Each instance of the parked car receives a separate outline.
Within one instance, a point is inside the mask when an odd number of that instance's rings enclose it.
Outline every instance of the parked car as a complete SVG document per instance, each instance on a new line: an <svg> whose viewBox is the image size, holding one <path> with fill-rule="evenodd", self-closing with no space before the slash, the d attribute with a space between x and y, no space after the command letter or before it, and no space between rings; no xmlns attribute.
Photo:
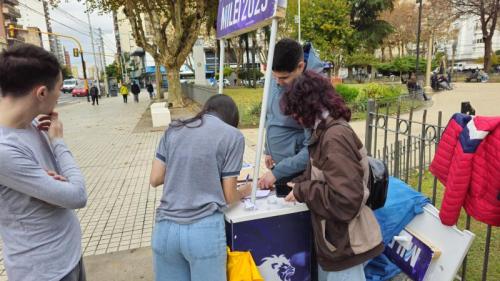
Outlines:
<svg viewBox="0 0 500 281"><path fill-rule="evenodd" d="M71 92L73 97L86 97L88 95L88 91L89 90L85 89L84 85L80 85L76 87Z"/></svg>
<svg viewBox="0 0 500 281"><path fill-rule="evenodd" d="M265 82L265 78L264 77L260 78L257 82L257 85L264 86Z"/></svg>
<svg viewBox="0 0 500 281"><path fill-rule="evenodd" d="M76 79L67 79L63 81L63 85L61 89L62 92L65 93L72 93L73 89L74 89L80 84L82 84Z"/></svg>
<svg viewBox="0 0 500 281"><path fill-rule="evenodd" d="M231 86L230 81L227 79L223 79L223 85L224 87L228 87ZM217 81L217 86L219 83L219 81Z"/></svg>
<svg viewBox="0 0 500 281"><path fill-rule="evenodd" d="M464 71L464 64L460 63L455 63L453 66L453 70L456 71L460 72Z"/></svg>

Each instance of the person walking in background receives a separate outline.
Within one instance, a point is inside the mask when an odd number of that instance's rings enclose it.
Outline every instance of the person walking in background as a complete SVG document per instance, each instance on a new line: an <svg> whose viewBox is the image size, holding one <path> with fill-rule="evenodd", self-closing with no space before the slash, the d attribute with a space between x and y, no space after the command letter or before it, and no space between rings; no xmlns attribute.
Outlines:
<svg viewBox="0 0 500 281"><path fill-rule="evenodd" d="M154 97L154 88L151 82L152 81L149 81L146 86L146 88L149 94L150 99L152 100Z"/></svg>
<svg viewBox="0 0 500 281"><path fill-rule="evenodd" d="M127 103L128 101L129 90L126 84L124 83L122 83L120 87L120 94L122 95L124 103Z"/></svg>
<svg viewBox="0 0 500 281"><path fill-rule="evenodd" d="M222 210L228 205L239 201L252 192L250 183L237 189L237 179L241 169L245 144L243 135L237 128L239 121L238 109L234 101L226 95L216 95L209 98L201 111L193 118L182 121L174 121L166 131L159 143L151 173L150 182L153 187L164 185L160 204L156 212L156 223L154 227L152 242L155 281L177 281L182 280L201 281L210 280L225 281L227 253L224 216Z"/></svg>
<svg viewBox="0 0 500 281"><path fill-rule="evenodd" d="M365 281L364 263L381 254L384 249L380 227L372 211L366 204L369 194L367 185L369 173L367 151L349 124L351 112L340 95L336 93L330 81L315 73L308 71L297 78L284 94L281 103L284 113L293 118L304 127L313 130L308 150L310 157L305 173L288 183L293 189L284 200L292 202L297 201L306 203L311 213L315 247L318 263L319 281Z"/></svg>
<svg viewBox="0 0 500 281"><path fill-rule="evenodd" d="M137 104L139 102L139 98L140 88L138 84L134 81L131 87L132 94L134 95L134 100Z"/></svg>
<svg viewBox="0 0 500 281"><path fill-rule="evenodd" d="M95 83L94 83L90 89L89 92L90 95L92 100L92 105L94 106L96 102L98 106L99 104L99 92L97 87Z"/></svg>
<svg viewBox="0 0 500 281"><path fill-rule="evenodd" d="M27 44L19 44L14 47L3 51L0 55L0 86L1 92L0 111L0 235L3 242L4 263L9 281L86 281L82 255L81 243L82 237L80 224L74 210L86 207L87 195L84 178L63 138L63 126L55 109L63 82L61 67L56 57L42 48Z"/></svg>

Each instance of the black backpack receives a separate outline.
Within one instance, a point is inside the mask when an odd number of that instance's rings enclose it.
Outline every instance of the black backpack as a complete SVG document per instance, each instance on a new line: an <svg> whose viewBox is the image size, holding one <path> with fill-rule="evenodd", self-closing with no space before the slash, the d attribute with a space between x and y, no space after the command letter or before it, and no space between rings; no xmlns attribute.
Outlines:
<svg viewBox="0 0 500 281"><path fill-rule="evenodd" d="M366 203L367 206L374 210L378 209L384 206L385 204L388 190L389 180L388 170L386 164L381 160L370 157L368 157L369 167L369 171L368 188L370 193Z"/></svg>

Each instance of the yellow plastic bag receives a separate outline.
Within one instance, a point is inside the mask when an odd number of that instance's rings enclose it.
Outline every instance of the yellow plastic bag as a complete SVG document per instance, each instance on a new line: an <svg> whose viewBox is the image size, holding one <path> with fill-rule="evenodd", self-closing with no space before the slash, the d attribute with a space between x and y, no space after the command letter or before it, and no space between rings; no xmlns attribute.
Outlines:
<svg viewBox="0 0 500 281"><path fill-rule="evenodd" d="M228 246L227 251L227 280L230 281L265 281L260 274L256 265L250 252L232 251L231 252Z"/></svg>

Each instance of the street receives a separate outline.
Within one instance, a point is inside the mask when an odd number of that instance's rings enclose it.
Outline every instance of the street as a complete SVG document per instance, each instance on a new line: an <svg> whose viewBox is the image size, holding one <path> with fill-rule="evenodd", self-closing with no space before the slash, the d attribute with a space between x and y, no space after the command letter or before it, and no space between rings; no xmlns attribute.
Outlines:
<svg viewBox="0 0 500 281"><path fill-rule="evenodd" d="M71 93L61 93L60 97L58 101L58 107L66 106L72 104L78 103L83 101L87 102L87 101L86 97L72 97Z"/></svg>

